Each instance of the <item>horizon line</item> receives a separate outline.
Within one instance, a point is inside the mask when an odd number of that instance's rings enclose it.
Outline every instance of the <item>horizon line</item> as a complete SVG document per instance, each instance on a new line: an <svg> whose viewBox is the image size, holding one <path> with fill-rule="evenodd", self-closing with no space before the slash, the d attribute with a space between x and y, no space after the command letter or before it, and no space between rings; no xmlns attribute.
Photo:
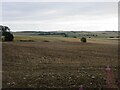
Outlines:
<svg viewBox="0 0 120 90"><path fill-rule="evenodd" d="M50 31L46 30L45 31L43 30L36 31L38 30L34 31L36 30L31 31L33 30L23 30L25 31L21 30L23 31L10 31L13 32L119 32L119 30L110 30L98 31L91 31L93 30L89 31L76 31L78 30L75 31L71 30L67 31L69 30L64 31L66 30L60 30L62 31L58 30L54 31L55 30L48 30Z"/></svg>

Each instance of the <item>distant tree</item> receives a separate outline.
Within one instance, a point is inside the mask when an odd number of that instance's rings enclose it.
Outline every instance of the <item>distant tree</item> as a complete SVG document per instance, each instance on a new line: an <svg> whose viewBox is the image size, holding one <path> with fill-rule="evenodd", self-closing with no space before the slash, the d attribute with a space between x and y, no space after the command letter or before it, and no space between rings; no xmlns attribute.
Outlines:
<svg viewBox="0 0 120 90"><path fill-rule="evenodd" d="M14 37L12 33L10 32L10 28L6 26L1 26L0 24L0 30L2 33L2 41L13 41Z"/></svg>
<svg viewBox="0 0 120 90"><path fill-rule="evenodd" d="M112 36L108 37L111 38L115 38Z"/></svg>
<svg viewBox="0 0 120 90"><path fill-rule="evenodd" d="M66 34L63 35L66 37L68 37L68 35Z"/></svg>
<svg viewBox="0 0 120 90"><path fill-rule="evenodd" d="M4 40L7 41L13 41L14 37L11 33L7 32L6 32L2 35L4 36Z"/></svg>
<svg viewBox="0 0 120 90"><path fill-rule="evenodd" d="M75 36L73 36L73 38L78 38Z"/></svg>
<svg viewBox="0 0 120 90"><path fill-rule="evenodd" d="M120 36L115 37L118 38L120 38Z"/></svg>
<svg viewBox="0 0 120 90"><path fill-rule="evenodd" d="M82 37L81 40L81 42L87 42L87 39L84 37Z"/></svg>

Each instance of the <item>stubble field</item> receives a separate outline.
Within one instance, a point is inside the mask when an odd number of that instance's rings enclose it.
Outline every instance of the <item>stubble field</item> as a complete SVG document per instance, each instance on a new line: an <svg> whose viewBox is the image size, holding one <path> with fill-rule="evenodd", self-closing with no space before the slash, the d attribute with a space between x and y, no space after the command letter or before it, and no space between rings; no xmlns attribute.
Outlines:
<svg viewBox="0 0 120 90"><path fill-rule="evenodd" d="M117 50L118 50L117 40L107 40L102 42L104 43L97 41L99 40L90 40L86 43L82 43L77 40L73 42L71 41L59 41L55 40L57 41L43 42L45 41L25 42L3 42L2 46L3 52L2 50L3 76L3 88L39 88L43 87L54 88L63 88L80 87L78 86L82 85L85 87L105 87L106 84L105 79L106 81L106 76L105 69L108 64L112 69L115 76L115 80L117 80L117 70L118 58L118 54Z"/></svg>

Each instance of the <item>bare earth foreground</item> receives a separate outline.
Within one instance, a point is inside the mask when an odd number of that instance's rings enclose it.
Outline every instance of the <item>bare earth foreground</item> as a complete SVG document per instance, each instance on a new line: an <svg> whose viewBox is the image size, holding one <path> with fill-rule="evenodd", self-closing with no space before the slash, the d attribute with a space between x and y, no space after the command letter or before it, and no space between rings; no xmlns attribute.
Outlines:
<svg viewBox="0 0 120 90"><path fill-rule="evenodd" d="M45 42L39 41L41 42L4 42L2 47L3 47L3 76L3 88L33 88L48 87L53 88L58 87L56 88L69 87L78 87L82 84L85 87L105 87L106 84L105 79L106 81L105 66L110 65L112 69L115 76L115 81L117 78L117 65L118 59L117 44L109 44L111 43L106 44L89 42L88 43L74 42L66 42L60 41L53 42L55 41L49 42ZM112 42L112 40L109 41ZM112 83L115 84L117 83Z"/></svg>

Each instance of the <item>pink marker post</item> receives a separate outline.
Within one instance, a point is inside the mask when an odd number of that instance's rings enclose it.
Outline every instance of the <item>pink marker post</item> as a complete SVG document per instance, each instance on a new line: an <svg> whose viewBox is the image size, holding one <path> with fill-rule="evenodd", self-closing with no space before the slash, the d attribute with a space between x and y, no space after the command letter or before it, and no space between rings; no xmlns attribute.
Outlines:
<svg viewBox="0 0 120 90"><path fill-rule="evenodd" d="M113 88L115 83L115 81L114 74L112 70L108 65L106 69L105 68L106 74L106 83L108 88Z"/></svg>
<svg viewBox="0 0 120 90"><path fill-rule="evenodd" d="M83 88L83 84L82 86L81 84L79 90L85 90Z"/></svg>

